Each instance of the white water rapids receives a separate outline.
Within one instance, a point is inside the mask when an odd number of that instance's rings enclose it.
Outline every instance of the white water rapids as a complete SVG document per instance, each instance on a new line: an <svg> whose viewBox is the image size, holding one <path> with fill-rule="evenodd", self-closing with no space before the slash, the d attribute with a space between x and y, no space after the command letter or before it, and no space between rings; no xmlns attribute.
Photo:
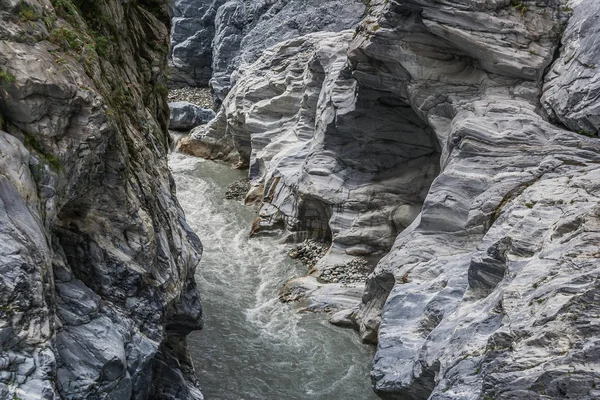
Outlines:
<svg viewBox="0 0 600 400"><path fill-rule="evenodd" d="M170 165L177 184L177 194L190 225L200 236L204 246L204 254L196 275L201 293L205 318L205 330L189 335L188 343L202 388L207 400L275 399L280 400L324 400L377 399L370 387L369 370L374 348L361 344L355 332L335 327L327 322L325 316L308 313L298 313L294 305L282 304L277 297L280 286L289 278L302 275L306 268L287 257L289 247L269 239L249 239L248 235L255 211L235 201L224 199L225 188L230 183L242 177L244 172L232 170L229 166L179 154L171 154Z"/></svg>

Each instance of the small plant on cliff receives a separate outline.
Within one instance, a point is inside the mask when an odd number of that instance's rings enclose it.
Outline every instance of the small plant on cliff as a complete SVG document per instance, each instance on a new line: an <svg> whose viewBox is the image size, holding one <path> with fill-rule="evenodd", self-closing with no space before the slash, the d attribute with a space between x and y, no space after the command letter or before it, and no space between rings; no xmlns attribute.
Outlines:
<svg viewBox="0 0 600 400"><path fill-rule="evenodd" d="M77 8L71 1L67 0L52 0L52 3L55 9L58 16L64 19L72 25L75 26L79 26L79 22Z"/></svg>
<svg viewBox="0 0 600 400"><path fill-rule="evenodd" d="M109 100L112 106L116 109L122 111L129 110L133 107L134 103L134 98L130 90L124 85L118 85L112 92L110 96Z"/></svg>
<svg viewBox="0 0 600 400"><path fill-rule="evenodd" d="M98 35L94 35L95 47L96 53L97 51L98 56L105 58L110 54L110 50L111 48L110 42L106 37Z"/></svg>
<svg viewBox="0 0 600 400"><path fill-rule="evenodd" d="M597 136L595 134L582 129L581 129L577 131L578 134L592 138L597 138Z"/></svg>
<svg viewBox="0 0 600 400"><path fill-rule="evenodd" d="M524 16L528 10L528 8L522 1L518 0L512 0L511 3L512 6L521 13L522 16Z"/></svg>
<svg viewBox="0 0 600 400"><path fill-rule="evenodd" d="M6 86L12 84L16 82L16 79L14 75L5 71L0 71L0 86Z"/></svg>
<svg viewBox="0 0 600 400"><path fill-rule="evenodd" d="M156 93L161 96L167 96L168 94L168 87L164 85L159 83L155 85L155 87Z"/></svg>
<svg viewBox="0 0 600 400"><path fill-rule="evenodd" d="M23 1L22 1L17 5L19 19L22 21L38 21L41 17L39 13L29 4Z"/></svg>
<svg viewBox="0 0 600 400"><path fill-rule="evenodd" d="M53 30L50 37L50 41L60 46L66 50L73 50L77 52L81 51L83 47L86 42L84 37L80 34L74 31L64 27L62 27Z"/></svg>
<svg viewBox="0 0 600 400"><path fill-rule="evenodd" d="M44 152L40 143L35 135L27 132L25 134L24 144L28 149L33 150L39 155L41 159L45 161L48 165L56 171L60 171L61 167L60 160L53 154L49 154Z"/></svg>

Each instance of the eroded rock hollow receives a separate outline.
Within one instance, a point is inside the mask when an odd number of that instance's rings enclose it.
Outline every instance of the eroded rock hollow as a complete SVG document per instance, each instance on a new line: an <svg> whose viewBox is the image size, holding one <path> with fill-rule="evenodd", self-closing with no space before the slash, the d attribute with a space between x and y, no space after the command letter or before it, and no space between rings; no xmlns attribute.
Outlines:
<svg viewBox="0 0 600 400"><path fill-rule="evenodd" d="M338 312L332 320L356 328L365 342L379 343L371 375L376 392L385 399L433 399L598 398L597 316L598 230L598 174L599 150L597 46L599 3L589 0L564 1L372 0L355 32L317 33L285 41L264 51L261 57L239 74L214 121L197 129L179 144L182 151L247 167L252 185L246 200L261 205L253 233L282 235L293 241L315 238L332 242L328 252L308 274L286 288L291 298L309 298L309 308ZM330 266L341 265L358 256L377 265L363 286L345 285L322 279Z"/></svg>

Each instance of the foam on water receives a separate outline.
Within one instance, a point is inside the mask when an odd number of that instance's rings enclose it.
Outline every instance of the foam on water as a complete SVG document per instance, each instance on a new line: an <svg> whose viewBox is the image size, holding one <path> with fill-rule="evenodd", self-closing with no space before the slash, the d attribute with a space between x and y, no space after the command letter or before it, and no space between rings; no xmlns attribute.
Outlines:
<svg viewBox="0 0 600 400"><path fill-rule="evenodd" d="M169 163L177 184L178 196L190 225L201 237L204 247L204 254L196 276L202 296L205 318L205 330L191 334L188 342L206 400L273 399L281 400L308 399L376 399L370 388L368 372L374 349L361 344L356 333L331 326L322 315L299 314L293 305L280 303L277 296L279 289L284 282L292 277L302 275L304 268L286 256L290 247L269 239L249 239L248 234L255 212L235 201L224 200L226 185L244 176L243 172L232 170L229 166L179 154L171 154Z"/></svg>

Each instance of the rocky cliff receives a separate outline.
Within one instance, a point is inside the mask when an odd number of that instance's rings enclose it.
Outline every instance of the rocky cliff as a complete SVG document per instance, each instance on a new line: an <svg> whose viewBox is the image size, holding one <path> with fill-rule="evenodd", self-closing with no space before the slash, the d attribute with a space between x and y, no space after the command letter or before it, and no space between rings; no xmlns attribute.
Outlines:
<svg viewBox="0 0 600 400"><path fill-rule="evenodd" d="M176 87L184 85L204 86L209 83L219 104L224 99L239 73L243 73L246 65L254 62L259 58L263 50L285 40L314 32L327 31L334 32L354 27L359 21L366 7L361 0L340 0L336 1L306 0L230 0L173 0L172 7L173 22L170 57L172 66L171 81L170 85Z"/></svg>
<svg viewBox="0 0 600 400"><path fill-rule="evenodd" d="M319 238L332 242L328 254L302 279L286 287L288 299L308 296L309 309L340 310L332 320L358 328L364 341L379 343L372 371L374 389L385 399L478 399L597 398L599 381L597 279L600 266L597 244L600 235L598 111L599 82L597 34L600 24L600 5L594 0L551 1L467 0L373 0L355 32L313 34L283 42L268 50L237 79L215 120L206 127L198 128L179 147L185 152L248 166L252 187L246 200L261 204L253 232L265 234L282 234L293 240ZM360 284L341 284L328 279L327 270L350 264L356 256L377 264L363 291Z"/></svg>
<svg viewBox="0 0 600 400"><path fill-rule="evenodd" d="M169 20L166 5L161 1L1 0L0 9L0 399L202 399L184 341L187 333L202 326L200 302L193 276L202 251L198 237L189 228L175 197L175 188L166 163L168 110L166 103L166 58Z"/></svg>

